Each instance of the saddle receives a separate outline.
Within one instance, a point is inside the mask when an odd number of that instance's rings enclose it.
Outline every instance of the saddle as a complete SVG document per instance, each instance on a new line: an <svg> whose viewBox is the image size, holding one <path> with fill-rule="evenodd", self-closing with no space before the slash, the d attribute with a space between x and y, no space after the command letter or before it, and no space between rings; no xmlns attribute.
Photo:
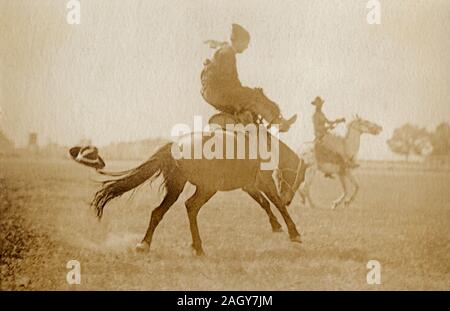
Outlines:
<svg viewBox="0 0 450 311"><path fill-rule="evenodd" d="M335 152L324 146L319 142L315 142L314 151L316 159L319 163L328 163L335 164L340 166L344 166L345 163L343 158L336 152Z"/></svg>
<svg viewBox="0 0 450 311"><path fill-rule="evenodd" d="M336 150L341 147L344 143L343 138L333 134L329 133L326 137L324 136L314 141L314 151L316 159L320 163L329 163L341 166L341 167L345 167L345 159L341 155L341 154L332 148L334 145ZM324 139L327 139L328 145L324 144Z"/></svg>

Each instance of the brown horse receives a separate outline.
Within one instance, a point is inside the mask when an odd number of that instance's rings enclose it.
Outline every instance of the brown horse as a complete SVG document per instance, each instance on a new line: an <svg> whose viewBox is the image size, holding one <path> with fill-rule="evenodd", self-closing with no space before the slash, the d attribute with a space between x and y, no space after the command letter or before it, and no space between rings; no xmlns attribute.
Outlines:
<svg viewBox="0 0 450 311"><path fill-rule="evenodd" d="M202 206L219 191L228 191L238 189L242 189L261 205L268 215L273 231L281 231L281 226L270 209L270 204L263 194L273 203L280 212L286 224L291 241L296 242L301 242L299 233L286 208L290 203L298 187L304 179L306 165L289 147L279 140L279 155L278 170L283 173L283 182L278 192L272 176L274 170L261 170L261 164L264 160L259 156L252 159L247 152L244 158L224 159L218 158L208 159L204 158L194 159L174 157L174 151L189 148L193 150L197 146L204 147L213 138L203 133L191 133L188 144L184 143L181 148L180 143L171 142L163 146L147 161L134 169L121 173L118 179L104 181L102 189L97 192L93 200L92 204L96 209L98 217L102 216L105 205L111 200L135 188L148 180L152 181L158 176L162 175L166 194L160 205L153 210L147 231L141 243L136 246L138 251L149 250L153 235L157 226L171 206L175 203L182 192L187 181L196 186L196 191L185 203L188 215L193 242L192 246L198 256L203 254L202 244L197 223L197 216ZM224 131L225 135L221 137L224 150L228 147L223 137L237 134ZM249 146L248 134L245 138L245 144ZM268 139L276 139L273 135Z"/></svg>

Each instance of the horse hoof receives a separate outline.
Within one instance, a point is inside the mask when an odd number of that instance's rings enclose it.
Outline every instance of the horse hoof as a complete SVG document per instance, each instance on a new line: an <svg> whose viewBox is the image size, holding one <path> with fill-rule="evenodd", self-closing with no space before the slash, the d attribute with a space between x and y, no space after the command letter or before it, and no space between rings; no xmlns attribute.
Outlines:
<svg viewBox="0 0 450 311"><path fill-rule="evenodd" d="M144 253L149 251L150 249L150 245L148 243L144 242L141 242L137 244L135 248L138 253Z"/></svg>
<svg viewBox="0 0 450 311"><path fill-rule="evenodd" d="M279 233L283 232L283 230L281 226L280 227L272 228L272 232L275 233Z"/></svg>
<svg viewBox="0 0 450 311"><path fill-rule="evenodd" d="M298 243L302 243L300 236L295 236L290 238L291 242Z"/></svg>
<svg viewBox="0 0 450 311"><path fill-rule="evenodd" d="M200 251L196 251L196 256L199 257L204 257L205 255L204 251L202 250Z"/></svg>
<svg viewBox="0 0 450 311"><path fill-rule="evenodd" d="M198 250L194 249L194 252L196 256L200 258L205 256L205 254L203 250Z"/></svg>
<svg viewBox="0 0 450 311"><path fill-rule="evenodd" d="M191 244L192 249L195 253L196 256L201 257L205 255L205 254L202 248L197 248L192 245Z"/></svg>

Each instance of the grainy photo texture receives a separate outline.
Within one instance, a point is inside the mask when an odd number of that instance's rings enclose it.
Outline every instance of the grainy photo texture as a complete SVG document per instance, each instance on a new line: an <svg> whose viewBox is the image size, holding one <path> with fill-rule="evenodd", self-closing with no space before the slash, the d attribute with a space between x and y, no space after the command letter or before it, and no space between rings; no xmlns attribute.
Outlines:
<svg viewBox="0 0 450 311"><path fill-rule="evenodd" d="M415 290L450 290L450 0L317 0L217 0L94 0L0 0L0 290Z"/></svg>

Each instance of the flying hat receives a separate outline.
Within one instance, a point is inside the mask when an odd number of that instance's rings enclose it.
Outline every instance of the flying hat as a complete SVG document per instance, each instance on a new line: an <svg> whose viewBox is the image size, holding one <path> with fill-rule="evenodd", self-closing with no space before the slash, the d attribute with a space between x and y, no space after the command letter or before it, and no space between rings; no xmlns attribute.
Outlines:
<svg viewBox="0 0 450 311"><path fill-rule="evenodd" d="M98 149L93 146L85 146L83 147L77 146L70 149L69 153L73 160L81 164L97 169L102 169L105 167L105 163L102 158L98 154Z"/></svg>
<svg viewBox="0 0 450 311"><path fill-rule="evenodd" d="M310 103L315 106L316 106L320 104L322 104L320 105L324 104L324 100L319 96L317 96L314 100L314 101Z"/></svg>
<svg viewBox="0 0 450 311"><path fill-rule="evenodd" d="M234 24L236 23L232 24L232 33L231 35L232 39L237 40L244 40L249 41L250 39L250 35L248 31L238 24Z"/></svg>

